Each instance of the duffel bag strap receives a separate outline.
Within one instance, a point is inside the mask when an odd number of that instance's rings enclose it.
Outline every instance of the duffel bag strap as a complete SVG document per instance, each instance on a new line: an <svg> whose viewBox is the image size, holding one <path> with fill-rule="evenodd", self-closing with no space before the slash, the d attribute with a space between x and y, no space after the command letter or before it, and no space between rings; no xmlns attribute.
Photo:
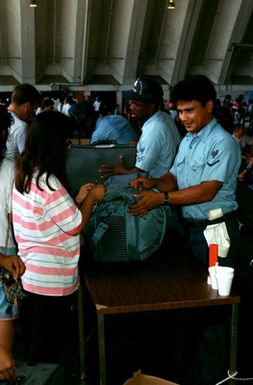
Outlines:
<svg viewBox="0 0 253 385"><path fill-rule="evenodd" d="M94 246L99 242L104 235L107 230L108 230L110 221L110 218L112 214L116 214L118 210L119 212L120 207L115 207L108 213L107 217L104 217L99 223L93 234L92 233L91 241Z"/></svg>

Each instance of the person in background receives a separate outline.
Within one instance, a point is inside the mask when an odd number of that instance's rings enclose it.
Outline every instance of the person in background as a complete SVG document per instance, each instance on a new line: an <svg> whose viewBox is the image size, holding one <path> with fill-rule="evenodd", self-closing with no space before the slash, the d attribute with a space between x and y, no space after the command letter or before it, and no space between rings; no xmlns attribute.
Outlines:
<svg viewBox="0 0 253 385"><path fill-rule="evenodd" d="M148 77L142 76L136 80L131 90L127 92L125 96L129 101L132 118L136 118L141 121L142 133L138 141L135 167L131 168L127 168L124 164L124 160L121 156L117 165L110 165L106 164L101 167L102 178L115 175L124 175L144 172L151 177L159 177L165 174L171 166L175 156L181 138L177 128L171 116L167 113L160 110L160 105L163 98L163 90L160 84Z"/></svg>
<svg viewBox="0 0 253 385"><path fill-rule="evenodd" d="M249 131L252 135L253 131L253 99L250 99L248 103L248 108L247 112L249 121Z"/></svg>
<svg viewBox="0 0 253 385"><path fill-rule="evenodd" d="M64 115L69 116L71 115L69 113L71 106L76 102L72 99L74 98L70 95L68 95L64 100L64 105L63 103L62 111L61 111Z"/></svg>
<svg viewBox="0 0 253 385"><path fill-rule="evenodd" d="M173 102L169 102L168 105L168 111L170 112L171 116L172 117L175 122L178 114L177 111L177 110Z"/></svg>
<svg viewBox="0 0 253 385"><path fill-rule="evenodd" d="M244 126L243 124L236 124L235 126L234 124L233 132L233 136L238 142L240 145L240 140L243 136L245 131Z"/></svg>
<svg viewBox="0 0 253 385"><path fill-rule="evenodd" d="M97 120L94 131L91 137L91 143L102 141L114 141L120 144L124 144L128 145L131 142L137 142L137 135L128 120L122 116L117 114L113 114L111 108L105 104L102 104L100 108L100 116Z"/></svg>
<svg viewBox="0 0 253 385"><path fill-rule="evenodd" d="M57 107L57 111L62 112L62 111L64 104L64 96L61 95L58 99Z"/></svg>
<svg viewBox="0 0 253 385"><path fill-rule="evenodd" d="M99 112L101 104L101 98L98 96L96 96L94 101L93 103L93 107L95 114L96 118L98 118L99 114Z"/></svg>
<svg viewBox="0 0 253 385"><path fill-rule="evenodd" d="M8 138L6 145L6 158L15 159L24 149L25 142L27 131L28 126L33 116L41 101L41 96L39 92L33 85L27 84L20 84L15 87L12 93L11 98L11 103L8 108L8 110L11 114L13 119L13 123L9 129L9 133Z"/></svg>
<svg viewBox="0 0 253 385"><path fill-rule="evenodd" d="M69 116L72 118L76 125L76 129L73 135L79 138L84 137L90 139L91 135L94 130L95 124L95 116L93 108L91 103L87 97L85 97L84 93L76 93L76 103L72 104L69 110Z"/></svg>
<svg viewBox="0 0 253 385"><path fill-rule="evenodd" d="M117 115L121 115L120 108L119 104L116 104L114 111L114 114Z"/></svg>
<svg viewBox="0 0 253 385"><path fill-rule="evenodd" d="M66 312L75 301L79 282L78 271L78 266L80 251L80 234L90 217L94 204L103 198L105 189L103 185L94 185L90 183L81 186L74 201L67 191L67 183L65 174L67 149L72 130L72 119L59 112L49 111L37 115L33 121L29 130L24 151L17 160L17 169L13 191L13 220L14 232L18 245L19 254L26 266L26 271L22 278L23 286L28 295L22 305L23 315L27 317L24 323L28 331L27 339L29 344L27 358L29 362L59 362L63 337L68 331L66 323Z"/></svg>
<svg viewBox="0 0 253 385"><path fill-rule="evenodd" d="M224 107L229 108L231 111L231 115L232 113L232 104L233 106L232 100L232 96L229 94L227 94L224 98L223 103L222 103Z"/></svg>
<svg viewBox="0 0 253 385"><path fill-rule="evenodd" d="M45 97L47 98L44 98L41 104L41 107L37 107L39 108L36 110L36 115L42 112L51 111L55 110L54 109L54 102L51 98Z"/></svg>
<svg viewBox="0 0 253 385"><path fill-rule="evenodd" d="M245 139L245 129L243 124L236 124L234 127L233 136L235 139L239 144L240 145L242 158L241 159L241 164L238 175L238 179L241 181L245 181L251 185L252 183L252 174L253 160L252 145L245 144L247 143L247 136Z"/></svg>
<svg viewBox="0 0 253 385"><path fill-rule="evenodd" d="M253 138L252 133L249 129L245 129L245 125L243 124L239 124L234 126L234 132L233 136L236 137L239 142L240 145L242 150L242 154L247 156L249 155L253 155ZM242 128L243 126L243 133L241 133ZM239 139L238 137L239 135Z"/></svg>
<svg viewBox="0 0 253 385"><path fill-rule="evenodd" d="M11 196L15 170L15 161L5 158L6 142L8 135L8 129L12 123L12 116L7 110L7 106L1 105L0 110L0 191L0 380L11 380L15 379L15 370L11 353L15 335L15 325L14 321L18 316L18 308L7 301L4 290L2 281L3 277L3 268L9 272L15 279L19 278L25 271L25 267L17 252L16 244L13 235L11 220Z"/></svg>

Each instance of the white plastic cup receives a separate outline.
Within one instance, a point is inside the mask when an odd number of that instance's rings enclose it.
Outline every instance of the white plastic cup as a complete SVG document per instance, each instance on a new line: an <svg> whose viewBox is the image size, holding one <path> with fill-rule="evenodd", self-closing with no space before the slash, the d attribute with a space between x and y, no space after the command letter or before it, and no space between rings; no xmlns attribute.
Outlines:
<svg viewBox="0 0 253 385"><path fill-rule="evenodd" d="M210 266L208 269L210 280L210 282L212 289L216 290L218 289L216 275L216 266Z"/></svg>
<svg viewBox="0 0 253 385"><path fill-rule="evenodd" d="M232 285L234 274L234 269L231 267L220 266L216 266L216 277L218 290L218 294L222 296L226 296L230 295Z"/></svg>

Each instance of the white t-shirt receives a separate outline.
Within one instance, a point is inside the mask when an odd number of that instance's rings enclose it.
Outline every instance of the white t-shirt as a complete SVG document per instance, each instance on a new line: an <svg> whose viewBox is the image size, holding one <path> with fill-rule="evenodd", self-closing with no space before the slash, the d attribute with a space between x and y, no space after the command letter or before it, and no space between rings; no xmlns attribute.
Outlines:
<svg viewBox="0 0 253 385"><path fill-rule="evenodd" d="M7 233L8 227L8 214L11 213L12 203L12 188L15 170L15 161L8 159L4 159L0 167L0 226L1 229L0 234L0 246L5 247ZM15 243L13 238L12 231L9 231L8 243L7 246L10 247L15 247Z"/></svg>
<svg viewBox="0 0 253 385"><path fill-rule="evenodd" d="M69 110L71 106L71 104L67 103L63 105L62 110L61 112L67 116L71 116L69 114Z"/></svg>
<svg viewBox="0 0 253 385"><path fill-rule="evenodd" d="M24 149L28 124L24 121L18 118L15 113L11 112L11 114L14 120L13 124L9 127L9 131L8 138L6 144L6 150L5 157L9 159L15 159Z"/></svg>

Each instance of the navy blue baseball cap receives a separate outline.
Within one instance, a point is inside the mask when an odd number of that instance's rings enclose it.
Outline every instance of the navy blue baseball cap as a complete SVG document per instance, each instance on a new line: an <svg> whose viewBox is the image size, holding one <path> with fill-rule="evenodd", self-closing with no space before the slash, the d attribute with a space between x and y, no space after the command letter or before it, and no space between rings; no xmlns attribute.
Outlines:
<svg viewBox="0 0 253 385"><path fill-rule="evenodd" d="M142 76L142 77L137 78L135 82L134 83L133 88L125 93L125 97L130 100L137 100L147 102L157 102L161 100L163 96L163 90L160 84L151 78Z"/></svg>

